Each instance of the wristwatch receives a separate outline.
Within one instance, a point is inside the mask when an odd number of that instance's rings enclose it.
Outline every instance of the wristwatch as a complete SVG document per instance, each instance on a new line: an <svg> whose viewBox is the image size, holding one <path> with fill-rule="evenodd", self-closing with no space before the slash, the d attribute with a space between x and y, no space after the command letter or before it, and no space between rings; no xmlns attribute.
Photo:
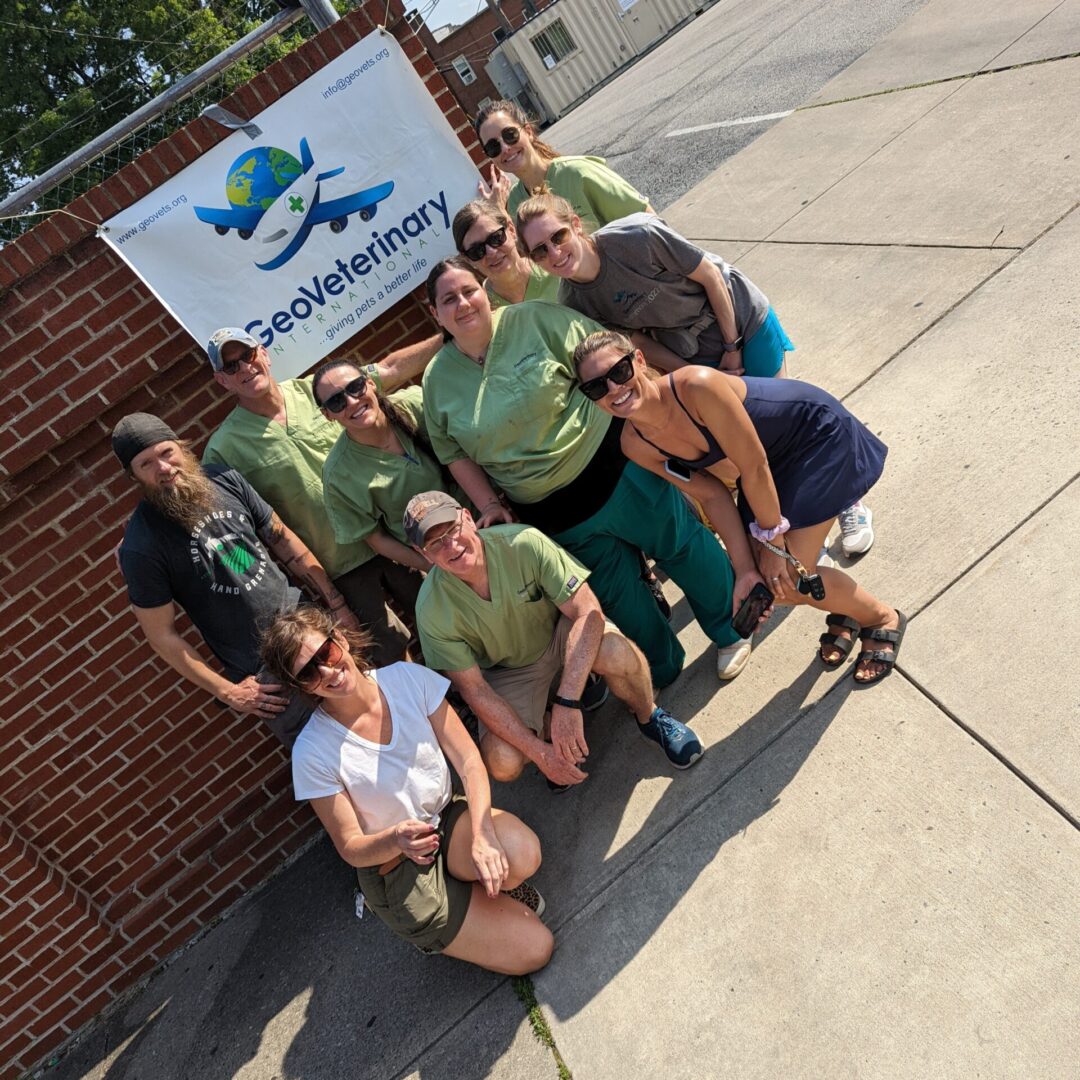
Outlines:
<svg viewBox="0 0 1080 1080"><path fill-rule="evenodd" d="M582 703L580 699L570 699L558 695L553 696L553 703L570 709L582 710Z"/></svg>
<svg viewBox="0 0 1080 1080"><path fill-rule="evenodd" d="M744 343L744 338L741 334L733 343L723 343L721 347L724 353L729 353L742 350Z"/></svg>

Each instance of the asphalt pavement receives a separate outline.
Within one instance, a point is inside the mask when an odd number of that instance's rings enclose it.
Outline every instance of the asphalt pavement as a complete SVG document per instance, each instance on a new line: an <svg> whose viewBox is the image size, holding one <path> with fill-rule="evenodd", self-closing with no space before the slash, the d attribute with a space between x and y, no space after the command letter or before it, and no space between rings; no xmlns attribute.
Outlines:
<svg viewBox="0 0 1080 1080"><path fill-rule="evenodd" d="M922 0L721 0L625 71L545 132L545 139L563 153L598 154L648 196L653 206L662 211L777 122L775 115L796 108L924 4ZM717 123L725 125L671 137L670 132ZM775 118L745 123L748 118L764 116Z"/></svg>
<svg viewBox="0 0 1080 1080"><path fill-rule="evenodd" d="M856 690L848 667L826 672L814 657L821 616L806 609L777 614L756 638L753 661L734 683L716 683L713 653L682 597L667 585L688 667L661 700L699 732L708 751L689 772L673 773L614 701L590 719L589 781L555 798L536 774L494 789L494 799L536 827L545 849L538 877L557 945L551 964L532 979L538 1006L531 1018L511 982L444 958L426 958L353 910L351 876L325 842L316 846L84 1037L50 1074L56 1080L327 1080L341 1078L556 1080L560 1059L576 1080L646 1077L1072 1080L1080 1057L1080 675L1071 646L1080 631L1080 579L1072 567L1071 530L1080 527L1080 124L1080 0L985 0L973 25L969 0L930 0L791 113L665 208L675 228L732 258L769 295L796 347L790 370L836 394L891 447L885 473L870 495L878 541L852 572L911 618L896 672L880 686ZM729 4L730 25L759 3Z"/></svg>

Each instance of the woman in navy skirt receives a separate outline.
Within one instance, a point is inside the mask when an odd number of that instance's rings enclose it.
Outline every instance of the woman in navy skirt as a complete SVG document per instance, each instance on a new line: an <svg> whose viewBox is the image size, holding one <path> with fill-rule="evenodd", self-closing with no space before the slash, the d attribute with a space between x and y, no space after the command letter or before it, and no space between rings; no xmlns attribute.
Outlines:
<svg viewBox="0 0 1080 1080"><path fill-rule="evenodd" d="M830 668L843 664L857 637L864 643L853 673L857 683L868 686L890 674L906 627L906 616L871 595L840 569L816 565L823 542L839 512L864 495L881 475L888 448L826 391L801 381L732 376L701 366L686 367L659 378L650 373L643 356L622 334L606 331L592 334L575 349L574 358L582 392L606 412L626 420L620 441L624 455L696 498L725 545L736 573L733 602L736 609L762 579L778 603L805 603L827 612L827 632L821 636L820 660ZM733 466L739 471L737 509L722 478Z"/></svg>

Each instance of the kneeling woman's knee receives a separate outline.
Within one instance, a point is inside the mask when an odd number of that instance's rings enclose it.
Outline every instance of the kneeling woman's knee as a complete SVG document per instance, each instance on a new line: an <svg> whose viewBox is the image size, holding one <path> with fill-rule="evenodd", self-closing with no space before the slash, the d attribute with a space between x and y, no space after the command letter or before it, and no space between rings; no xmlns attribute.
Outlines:
<svg viewBox="0 0 1080 1080"><path fill-rule="evenodd" d="M521 943L521 948L518 954L518 962L519 970L513 974L523 975L532 973L541 969L546 966L550 959L554 948L554 939L552 933L539 919L535 919L529 935Z"/></svg>
<svg viewBox="0 0 1080 1080"><path fill-rule="evenodd" d="M526 759L519 751L505 743L488 737L484 739L481 748L481 755L491 777L500 782L509 782L518 778L524 770Z"/></svg>

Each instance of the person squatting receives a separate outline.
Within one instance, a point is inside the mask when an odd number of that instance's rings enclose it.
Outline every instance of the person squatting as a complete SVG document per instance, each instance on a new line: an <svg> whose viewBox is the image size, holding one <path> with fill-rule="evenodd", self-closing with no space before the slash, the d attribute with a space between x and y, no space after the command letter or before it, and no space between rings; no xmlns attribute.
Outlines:
<svg viewBox="0 0 1080 1080"><path fill-rule="evenodd" d="M188 443L158 417L135 412L116 424L112 448L141 495L117 554L131 605L150 646L181 676L234 710L261 718L290 751L295 799L309 802L343 860L355 868L364 903L396 934L427 954L440 952L498 972L522 975L546 965L554 945L532 877L541 864L541 841L525 822L493 806L490 780L511 783L535 767L554 796L587 782L590 749L584 717L612 695L636 730L674 770L689 769L706 751L702 738L655 700L686 662L654 566L677 584L714 648L717 678L734 679L750 661L753 633L778 604L814 606L825 617L817 657L828 668L841 667L859 642L852 680L866 688L891 674L907 619L833 564L824 545L838 521L845 555L863 554L874 542L871 511L862 499L883 472L888 448L826 391L785 375L791 342L762 290L718 255L702 250L666 225L642 195L598 158L559 155L516 105L501 100L483 109L475 125L492 177L453 219L457 255L435 264L427 279L428 308L440 332L385 357L332 359L307 377L276 381L267 349L243 328L223 327L206 344L211 379L236 405L196 459ZM208 664L177 630L177 604L187 613L219 664Z"/></svg>

